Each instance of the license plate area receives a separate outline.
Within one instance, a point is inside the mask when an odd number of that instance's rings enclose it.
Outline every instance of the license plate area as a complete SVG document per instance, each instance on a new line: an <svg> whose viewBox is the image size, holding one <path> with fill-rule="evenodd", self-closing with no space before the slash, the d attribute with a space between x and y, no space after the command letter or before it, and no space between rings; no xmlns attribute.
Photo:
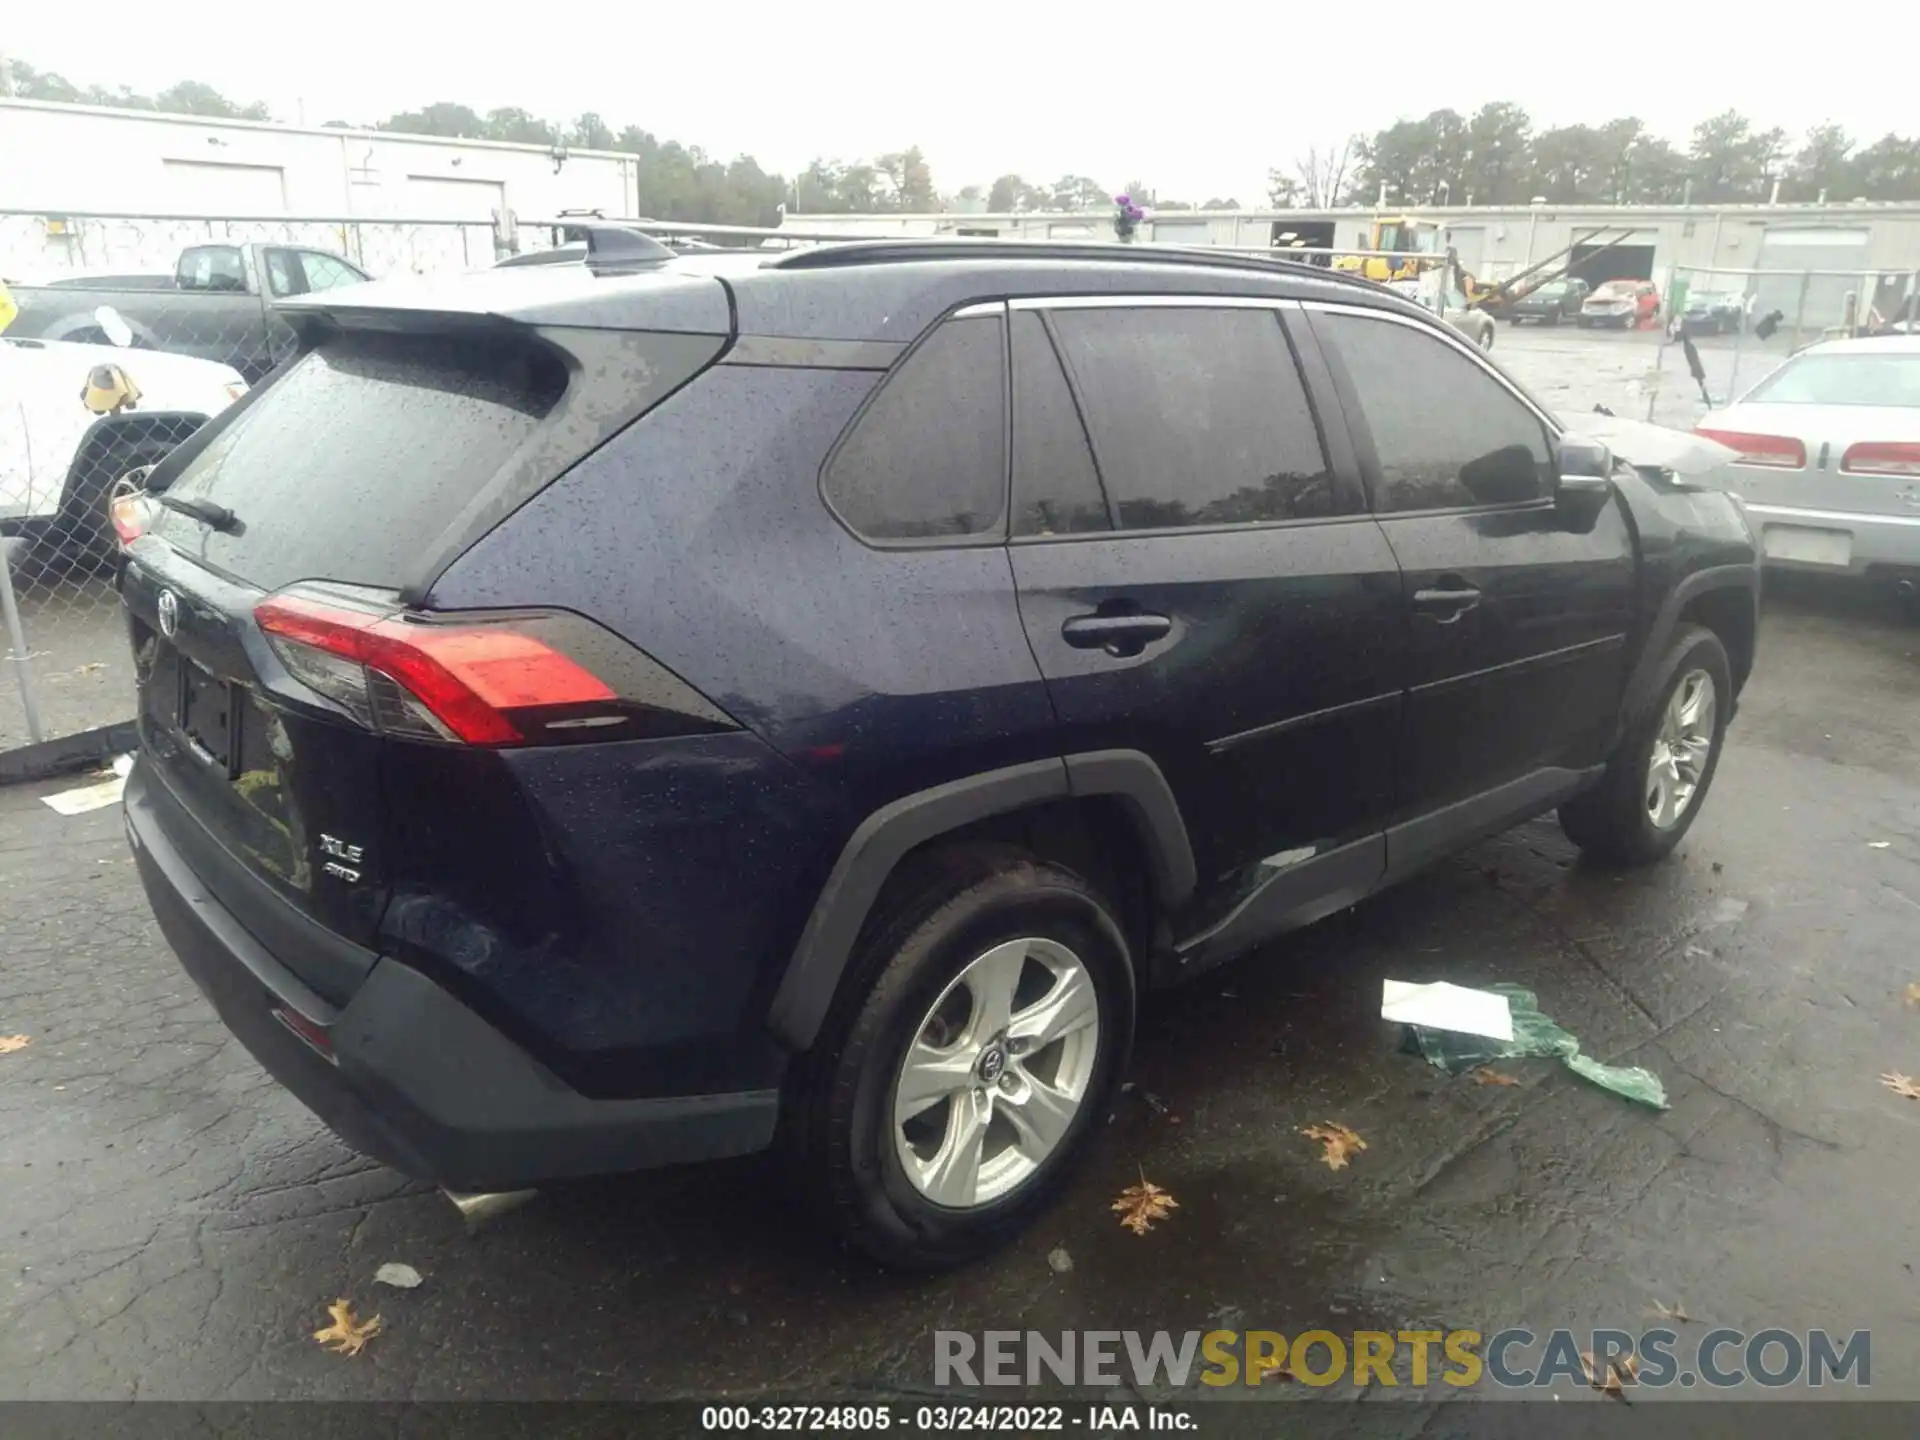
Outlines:
<svg viewBox="0 0 1920 1440"><path fill-rule="evenodd" d="M1763 550L1766 558L1803 564L1847 568L1851 563L1851 534L1847 531L1795 526L1767 525L1763 534Z"/></svg>
<svg viewBox="0 0 1920 1440"><path fill-rule="evenodd" d="M146 710L149 717L182 737L202 760L230 777L233 773L235 694L233 685L219 679L171 645L160 642L146 686Z"/></svg>

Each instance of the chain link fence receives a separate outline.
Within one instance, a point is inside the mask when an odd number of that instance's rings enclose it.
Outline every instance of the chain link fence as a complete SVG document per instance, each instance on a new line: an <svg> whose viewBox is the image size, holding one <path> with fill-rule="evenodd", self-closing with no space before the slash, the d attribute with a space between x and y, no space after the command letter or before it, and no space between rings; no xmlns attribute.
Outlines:
<svg viewBox="0 0 1920 1440"><path fill-rule="evenodd" d="M294 351L295 335L277 312L277 301L361 279L486 267L505 253L550 247L556 234L549 225L423 220L47 214L0 210L0 274L16 312L0 345L0 640L0 778L78 765L126 741L135 707L133 668L114 582L115 543L106 507L116 489L140 484L149 468Z"/></svg>
<svg viewBox="0 0 1920 1440"><path fill-rule="evenodd" d="M133 668L114 582L116 549L106 505L117 489L140 484L151 466L293 353L298 340L277 309L280 301L367 279L475 269L568 243L570 224L607 217L581 214L521 222L510 215L484 220L48 213L0 209L0 276L15 312L0 344L0 645L0 779L79 765L129 740L135 704ZM776 230L641 223L679 249L793 244L799 238Z"/></svg>
<svg viewBox="0 0 1920 1440"><path fill-rule="evenodd" d="M63 475L47 477L47 484L0 491L0 505L12 513L0 542L0 610L3 614L7 677L0 685L0 757L29 748L51 760L70 748L75 764L109 745L108 735L90 749L75 739L126 724L134 713L133 669L114 582L115 538L107 508L116 491L140 487L148 470L205 422L200 414L145 413L125 410L89 430Z"/></svg>
<svg viewBox="0 0 1920 1440"><path fill-rule="evenodd" d="M1647 418L1682 424L1731 403L1798 351L1825 340L1920 331L1920 270L1750 269L1675 267L1667 278L1659 325L1640 333L1656 347L1645 383ZM1683 410L1691 413L1680 423L1673 416Z"/></svg>

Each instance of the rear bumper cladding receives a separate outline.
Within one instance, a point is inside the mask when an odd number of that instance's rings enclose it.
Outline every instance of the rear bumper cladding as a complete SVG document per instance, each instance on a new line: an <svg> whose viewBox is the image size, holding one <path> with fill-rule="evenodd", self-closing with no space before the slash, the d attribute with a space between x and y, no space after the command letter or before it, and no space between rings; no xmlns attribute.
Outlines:
<svg viewBox="0 0 1920 1440"><path fill-rule="evenodd" d="M594 1100L573 1090L419 970L382 958L343 1008L328 1004L258 942L201 882L166 832L139 765L126 793L126 824L142 880L163 932L189 974L256 1060L350 1145L412 1176L456 1190L505 1190L549 1181L751 1153L771 1145L778 1111L776 1090L650 1099ZM324 1032L331 1060L276 1016L289 1009Z"/></svg>

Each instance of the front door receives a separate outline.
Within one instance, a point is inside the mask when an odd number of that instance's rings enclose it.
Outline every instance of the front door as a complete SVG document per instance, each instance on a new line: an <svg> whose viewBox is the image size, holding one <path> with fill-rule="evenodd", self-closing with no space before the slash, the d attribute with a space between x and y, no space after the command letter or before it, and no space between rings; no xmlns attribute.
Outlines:
<svg viewBox="0 0 1920 1440"><path fill-rule="evenodd" d="M1014 484L1011 558L1025 627L1071 753L1112 749L1145 751L1174 789L1194 846L1203 896L1211 882L1275 874L1339 856L1322 880L1363 889L1379 876L1403 658L1398 572L1380 527L1367 515L1356 472L1336 473L1300 376L1284 317L1301 324L1298 308L1278 301L1087 299L1012 303Z"/></svg>
<svg viewBox="0 0 1920 1440"><path fill-rule="evenodd" d="M1493 368L1452 337L1398 317L1328 306L1312 308L1312 324L1340 396L1374 509L1401 567L1407 656L1406 703L1398 746L1396 822L1411 829L1389 836L1389 866L1397 872L1466 837L1544 809L1607 755L1624 694L1635 583L1634 543L1617 500L1575 516L1554 504L1553 434L1545 417Z"/></svg>

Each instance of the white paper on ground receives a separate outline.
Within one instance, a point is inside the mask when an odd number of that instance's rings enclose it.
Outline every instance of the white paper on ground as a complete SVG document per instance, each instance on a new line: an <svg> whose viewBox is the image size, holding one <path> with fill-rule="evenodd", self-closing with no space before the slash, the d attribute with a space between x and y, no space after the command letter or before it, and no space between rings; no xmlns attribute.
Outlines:
<svg viewBox="0 0 1920 1440"><path fill-rule="evenodd" d="M1478 1035L1505 1041L1513 1039L1511 1012L1505 995L1462 987L1444 981L1422 984L1388 980L1383 981L1382 1019L1434 1029Z"/></svg>
<svg viewBox="0 0 1920 1440"><path fill-rule="evenodd" d="M116 776L111 779L86 786L78 787L42 797L44 803L62 815L73 816L118 803L121 798L126 782L125 776Z"/></svg>

